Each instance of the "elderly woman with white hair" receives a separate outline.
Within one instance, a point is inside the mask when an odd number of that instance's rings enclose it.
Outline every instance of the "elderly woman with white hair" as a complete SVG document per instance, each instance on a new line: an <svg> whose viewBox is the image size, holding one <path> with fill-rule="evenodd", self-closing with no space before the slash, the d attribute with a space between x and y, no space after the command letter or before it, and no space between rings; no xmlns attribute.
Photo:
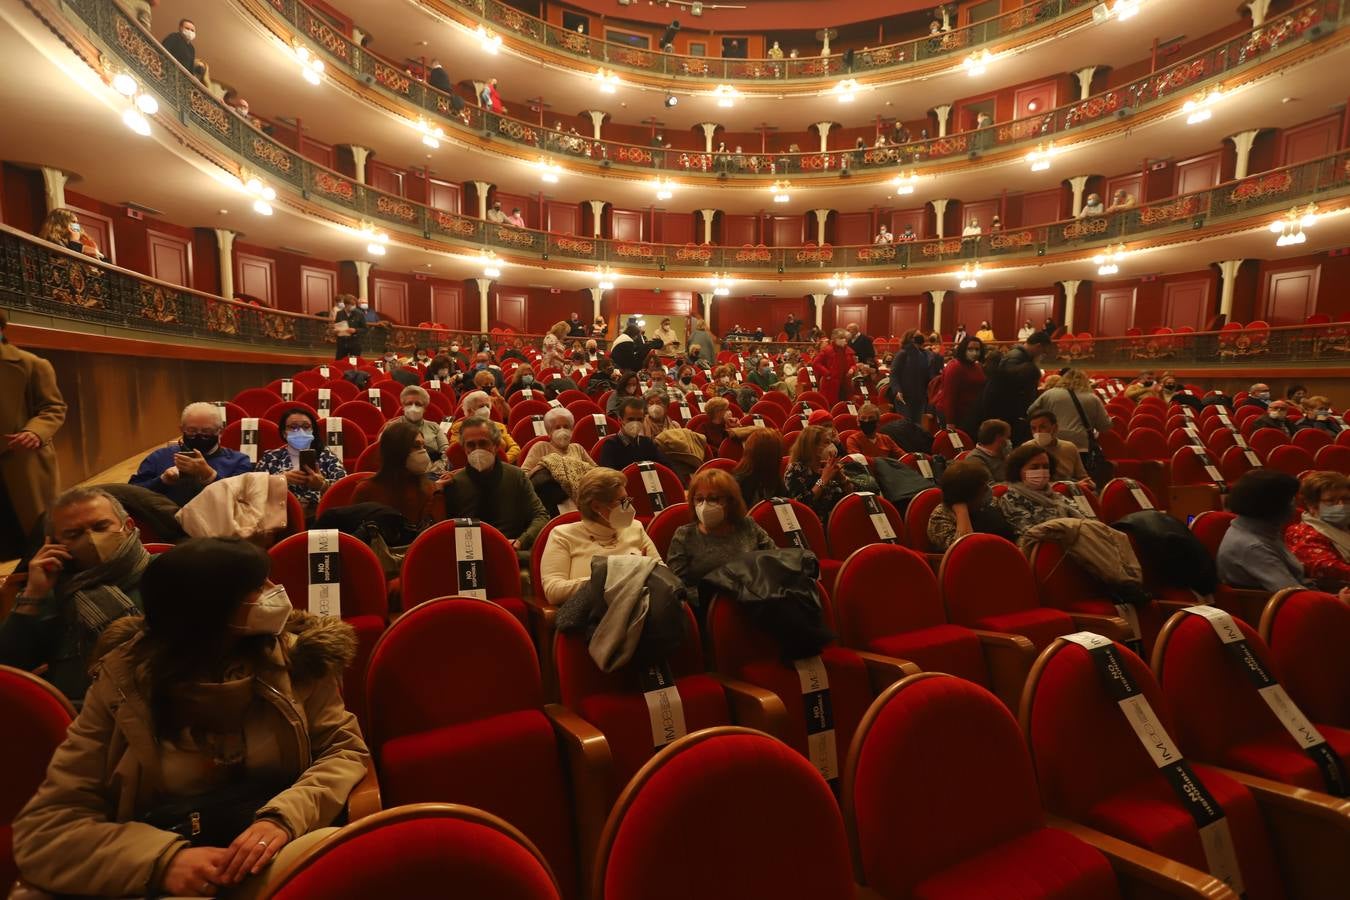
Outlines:
<svg viewBox="0 0 1350 900"><path fill-rule="evenodd" d="M161 493L181 506L197 496L204 487L212 482L253 471L253 461L244 453L221 446L219 439L224 425L223 412L210 402L195 402L187 405L180 414L180 438L150 453L141 463L129 483Z"/></svg>
<svg viewBox="0 0 1350 900"><path fill-rule="evenodd" d="M431 473L438 476L446 472L446 456L450 442L438 424L427 420L425 415L430 404L429 393L419 386L411 385L403 388L400 394L400 402L403 412L402 416L389 420L381 430L382 433L392 425L400 421L409 423L418 429L431 461Z"/></svg>
<svg viewBox="0 0 1350 900"><path fill-rule="evenodd" d="M449 433L449 444L454 445L460 443L460 433L463 421L469 418L477 418L490 419L494 405L492 397L486 391L476 390L465 394L461 400L461 408L464 414L462 418L452 423ZM505 455L506 461L514 464L520 456L520 448L500 422L493 421L493 425L496 430L500 448Z"/></svg>
<svg viewBox="0 0 1350 900"><path fill-rule="evenodd" d="M553 516L574 507L580 482L585 474L597 465L584 447L572 441L574 415L563 407L550 408L543 418L547 440L535 442L525 455L521 468L530 479L538 496Z"/></svg>

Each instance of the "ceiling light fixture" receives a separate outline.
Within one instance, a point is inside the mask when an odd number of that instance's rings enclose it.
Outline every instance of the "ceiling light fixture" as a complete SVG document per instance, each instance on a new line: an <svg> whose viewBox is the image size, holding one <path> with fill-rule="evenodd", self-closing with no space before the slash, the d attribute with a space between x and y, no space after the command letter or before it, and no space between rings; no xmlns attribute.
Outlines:
<svg viewBox="0 0 1350 900"><path fill-rule="evenodd" d="M1100 253L1092 258L1093 263L1098 266L1098 276L1116 275L1119 270L1119 262L1125 257L1125 248L1123 244L1109 245Z"/></svg>
<svg viewBox="0 0 1350 900"><path fill-rule="evenodd" d="M140 111L134 108L129 108L123 112L122 120L125 125L133 131L142 136L148 136L151 132L150 123Z"/></svg>
<svg viewBox="0 0 1350 900"><path fill-rule="evenodd" d="M917 172L912 169L907 173L903 173L899 174L894 178L892 183L894 191L897 195L906 195L913 194L917 180Z"/></svg>
<svg viewBox="0 0 1350 900"><path fill-rule="evenodd" d="M1305 206L1294 206L1282 217L1272 222L1269 227L1270 231L1278 235L1276 246L1281 247L1306 243L1305 228L1309 228L1316 224L1318 217L1316 204L1311 202Z"/></svg>
<svg viewBox="0 0 1350 900"><path fill-rule="evenodd" d="M984 273L978 263L965 263L957 274L959 278L959 287L963 289L972 289L978 287L978 279Z"/></svg>
<svg viewBox="0 0 1350 900"><path fill-rule="evenodd" d="M1224 97L1221 87L1217 85L1209 89L1201 92L1195 97L1186 101L1183 105L1182 111L1188 113L1187 124L1192 125L1206 121L1212 117L1212 106Z"/></svg>
<svg viewBox="0 0 1350 900"><path fill-rule="evenodd" d="M270 202L275 201L277 194L275 189L264 183L256 176L240 175L240 181L245 191L254 197L253 206L254 211L261 215L270 216L274 212Z"/></svg>
<svg viewBox="0 0 1350 900"><path fill-rule="evenodd" d="M598 266L596 271L597 279L597 287L604 292L615 288L614 280L615 276L611 268L607 266Z"/></svg>
<svg viewBox="0 0 1350 900"><path fill-rule="evenodd" d="M116 92L131 101L131 106L123 112L122 119L129 129L143 136L148 136L151 132L150 124L147 117L157 114L159 110L158 100L152 95L141 90L139 84L132 75L124 72L113 76L111 83Z"/></svg>
<svg viewBox="0 0 1350 900"><path fill-rule="evenodd" d="M859 88L858 82L852 78L841 80L833 89L839 103L852 103L855 99L855 95Z"/></svg>
<svg viewBox="0 0 1350 900"><path fill-rule="evenodd" d="M494 252L484 250L480 252L480 259L485 277L491 279L499 278L501 275L501 263Z"/></svg>
<svg viewBox="0 0 1350 900"><path fill-rule="evenodd" d="M305 45L296 43L293 48L296 58L300 64L303 78L312 85L320 84L325 67L324 61L312 53Z"/></svg>
<svg viewBox="0 0 1350 900"><path fill-rule="evenodd" d="M541 157L534 165L540 173L540 179L546 183L554 184L558 183L560 174L563 170L559 163Z"/></svg>
<svg viewBox="0 0 1350 900"><path fill-rule="evenodd" d="M429 124L425 118L420 118L416 124L416 128L420 132L422 143L430 149L438 149L440 146L440 142L445 136L443 129L438 126L433 126Z"/></svg>
<svg viewBox="0 0 1350 900"><path fill-rule="evenodd" d="M775 181L771 187L772 197L774 203L786 203L790 201L790 196L788 192L791 184L787 181Z"/></svg>
<svg viewBox="0 0 1350 900"><path fill-rule="evenodd" d="M476 32L482 50L490 54L497 54L502 44L502 38L498 35L488 30L482 25L478 25Z"/></svg>
<svg viewBox="0 0 1350 900"><path fill-rule="evenodd" d="M385 245L390 241L387 233L378 231L373 223L363 220L358 229L362 236L368 241L366 249L369 254L383 257L386 253Z"/></svg>
<svg viewBox="0 0 1350 900"><path fill-rule="evenodd" d="M1031 171L1036 172L1049 170L1052 158L1059 152L1052 142L1047 145L1040 144L1026 155L1026 159L1030 166Z"/></svg>
<svg viewBox="0 0 1350 900"><path fill-rule="evenodd" d="M833 296L838 297L845 297L849 296L849 288L852 282L851 276L846 273L840 274L836 272L828 281Z"/></svg>
<svg viewBox="0 0 1350 900"><path fill-rule="evenodd" d="M719 84L714 89L712 94L716 99L718 106L722 108L731 108L736 100L740 95L738 90L729 84Z"/></svg>
<svg viewBox="0 0 1350 900"><path fill-rule="evenodd" d="M962 67L970 77L975 77L985 73L988 65L993 59L992 54L987 49L970 53L962 62Z"/></svg>
<svg viewBox="0 0 1350 900"><path fill-rule="evenodd" d="M595 77L596 83L600 91L607 94L615 94L620 83L621 83L618 75L612 71L602 68L597 71Z"/></svg>
<svg viewBox="0 0 1350 900"><path fill-rule="evenodd" d="M715 296L727 296L730 292L730 287L732 280L729 275L722 273L714 273L711 277L712 291Z"/></svg>
<svg viewBox="0 0 1350 900"><path fill-rule="evenodd" d="M1119 21L1124 21L1134 16L1139 12L1140 6L1140 0L1115 0L1110 10L1112 15Z"/></svg>
<svg viewBox="0 0 1350 900"><path fill-rule="evenodd" d="M678 98L672 94L667 94L664 100L664 106L667 108L672 108L678 105Z"/></svg>
<svg viewBox="0 0 1350 900"><path fill-rule="evenodd" d="M674 182L667 178L658 177L654 183L657 200L666 201L672 199L673 195Z"/></svg>

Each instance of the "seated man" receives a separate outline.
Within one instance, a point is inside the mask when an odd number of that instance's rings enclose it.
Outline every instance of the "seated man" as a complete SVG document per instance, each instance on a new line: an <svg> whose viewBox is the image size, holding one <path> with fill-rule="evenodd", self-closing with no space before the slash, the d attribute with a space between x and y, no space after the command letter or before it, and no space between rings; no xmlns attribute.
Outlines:
<svg viewBox="0 0 1350 900"><path fill-rule="evenodd" d="M95 488L73 488L58 496L48 513L47 540L29 563L27 582L11 613L0 625L0 663L30 671L43 667L42 676L77 705L81 703L88 688L90 658L100 634L109 623L126 615L141 615L139 588L142 573L150 558L123 506L105 491Z"/></svg>
<svg viewBox="0 0 1350 900"><path fill-rule="evenodd" d="M143 461L129 483L155 491L166 496L181 506L191 501L208 483L253 471L253 462L242 452L222 447L219 442L222 426L221 412L214 405L204 402L194 402L185 407L180 417L181 439L149 454Z"/></svg>
<svg viewBox="0 0 1350 900"><path fill-rule="evenodd" d="M1258 406L1262 408L1268 408L1271 395L1269 387L1266 383L1253 383L1248 390L1248 396L1244 399L1240 405L1251 405Z"/></svg>
<svg viewBox="0 0 1350 900"><path fill-rule="evenodd" d="M1006 481L1006 459L1010 450L1011 428L1008 423L1000 419L988 419L981 423L976 438L976 446L967 457L968 460L980 463L988 471L988 481L994 483Z"/></svg>
<svg viewBox="0 0 1350 900"><path fill-rule="evenodd" d="M529 479L520 468L502 461L498 456L501 440L500 428L486 418L473 417L465 420L460 430L460 441L466 451L469 465L456 473L443 490L447 516L452 518L467 517L492 525L506 536L517 550L528 550L550 517L536 494Z"/></svg>
<svg viewBox="0 0 1350 900"><path fill-rule="evenodd" d="M620 435L604 440L596 462L599 466L621 471L629 464L646 461L656 462L673 469L673 465L652 439L643 434L643 425L646 414L645 403L642 397L633 396L622 399L618 410L622 424Z"/></svg>
<svg viewBox="0 0 1350 900"><path fill-rule="evenodd" d="M1254 424L1254 430L1265 428L1272 428L1282 432L1287 436L1292 436L1296 428L1287 416L1293 407L1293 405L1284 400L1275 400L1270 402L1265 414L1256 418Z"/></svg>
<svg viewBox="0 0 1350 900"><path fill-rule="evenodd" d="M1071 442L1057 438L1059 428L1056 415L1049 410L1039 410L1031 415L1029 422L1032 434L1032 440L1027 442L1041 447L1055 458L1054 470L1059 480L1074 480L1083 490L1095 489L1095 484L1087 473L1077 446Z"/></svg>

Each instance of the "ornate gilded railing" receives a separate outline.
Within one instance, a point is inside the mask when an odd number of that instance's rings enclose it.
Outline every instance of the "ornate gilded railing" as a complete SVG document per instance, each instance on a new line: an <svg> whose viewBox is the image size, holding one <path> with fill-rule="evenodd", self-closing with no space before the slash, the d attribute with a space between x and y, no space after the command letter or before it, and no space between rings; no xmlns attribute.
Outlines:
<svg viewBox="0 0 1350 900"><path fill-rule="evenodd" d="M695 177L837 177L841 171L921 170L932 161L958 159L1011 146L1044 143L1073 131L1145 110L1296 46L1299 39L1321 36L1341 25L1345 0L1311 0L1252 29L1126 84L1033 116L967 131L953 127L948 136L911 135L909 140L880 147L812 152L716 152L638 145L595 139L533 121L486 111L470 98L457 112L451 97L343 36L329 21L299 0L267 0L302 39L369 85L410 105L410 122L422 116L450 130L491 136L548 156ZM502 5L502 16L529 18ZM70 5L82 10L97 0L77 0Z"/></svg>

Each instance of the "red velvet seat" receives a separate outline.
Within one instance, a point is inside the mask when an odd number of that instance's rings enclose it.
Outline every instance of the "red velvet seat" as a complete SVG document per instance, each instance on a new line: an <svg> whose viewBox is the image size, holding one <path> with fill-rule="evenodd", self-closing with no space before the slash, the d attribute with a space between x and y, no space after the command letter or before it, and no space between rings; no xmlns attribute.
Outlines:
<svg viewBox="0 0 1350 900"><path fill-rule="evenodd" d="M543 416L550 408L549 404L541 399L521 399L523 392L517 392L512 398L513 402L510 407L510 412L506 424L508 429L513 430L519 422L532 416Z"/></svg>
<svg viewBox="0 0 1350 900"><path fill-rule="evenodd" d="M1040 656L1027 685L1021 711L1022 730L1028 739L1045 809L1205 872L1207 868L1197 826L1140 740L1118 703L1108 694L1085 648L1059 639ZM1192 769L1225 812L1249 900L1276 900L1283 896L1264 819L1250 791L1230 777L1204 765L1192 764ZM1177 733L1160 689L1142 660L1118 643L1114 646L1129 676L1148 701L1164 729L1175 739Z"/></svg>
<svg viewBox="0 0 1350 900"><path fill-rule="evenodd" d="M413 804L383 811L346 826L303 855L265 897L269 900L309 900L318 896L333 900L358 900L389 895L393 887L403 896L440 896L452 885L456 897L502 900L560 900L559 886L541 852L515 827L497 817L471 807L445 804Z"/></svg>
<svg viewBox="0 0 1350 900"><path fill-rule="evenodd" d="M842 560L861 547L883 542L873 521L867 510L862 493L853 493L846 496L836 505L831 514L827 531L827 536L832 557ZM902 545L906 542L905 524L899 512L893 504L880 495L873 495L897 541Z"/></svg>
<svg viewBox="0 0 1350 900"><path fill-rule="evenodd" d="M844 808L861 882L888 898L923 898L927 900L967 900L971 898L1053 898L1057 900L1108 900L1120 896L1111 866L1100 852L1065 831L1047 827L1029 755L1013 716L993 695L979 686L941 673L911 675L887 690L876 700L861 726L845 777Z"/></svg>
<svg viewBox="0 0 1350 900"><path fill-rule="evenodd" d="M254 464L261 454L283 446L284 441L276 424L272 421L259 418L257 422L257 438L256 453L252 457ZM222 431L220 437L221 446L238 451L242 450L242 428L244 420L241 419L227 424Z"/></svg>
<svg viewBox="0 0 1350 900"><path fill-rule="evenodd" d="M1248 441L1252 448L1263 462L1267 462L1271 451L1278 447L1290 444L1290 438L1284 431L1274 428L1265 427L1254 430L1248 437Z"/></svg>
<svg viewBox="0 0 1350 900"><path fill-rule="evenodd" d="M668 557L670 544L676 530L680 527L693 521L693 509L687 502L680 502L669 506L655 515L647 527L648 534L657 548L663 560Z"/></svg>
<svg viewBox="0 0 1350 900"><path fill-rule="evenodd" d="M1314 469L1316 465L1313 457L1309 451L1301 447L1293 445L1279 445L1270 450L1266 458L1267 467L1298 477L1304 472Z"/></svg>
<svg viewBox="0 0 1350 900"><path fill-rule="evenodd" d="M1322 470L1330 470L1339 472L1343 474L1350 474L1350 448L1334 443L1323 447L1316 452L1315 459L1315 467Z"/></svg>
<svg viewBox="0 0 1350 900"><path fill-rule="evenodd" d="M367 720L364 685L366 672L374 645L387 626L389 616L384 572L373 551L357 538L347 534L337 533L340 564L340 616L356 631L357 645L356 657L344 673L343 694L346 705L364 725ZM272 564L270 577L275 582L285 586L289 597L298 608L307 608L310 582L309 531L286 538L268 549Z"/></svg>
<svg viewBox="0 0 1350 900"><path fill-rule="evenodd" d="M1096 492L1092 490L1085 490L1074 481L1056 481L1051 484L1052 490L1067 497L1087 516L1101 519L1101 502ZM1083 509L1083 503L1076 498L1081 498L1088 508Z"/></svg>
<svg viewBox="0 0 1350 900"><path fill-rule="evenodd" d="M942 502L941 488L934 487L923 490L911 499L905 511L905 521L908 546L923 552L938 552L928 537L927 527L932 514Z"/></svg>
<svg viewBox="0 0 1350 900"><path fill-rule="evenodd" d="M538 437L547 437L542 414L527 415L517 420L509 429L512 440L519 446L523 448L524 444ZM520 459L523 461L523 451Z"/></svg>
<svg viewBox="0 0 1350 900"><path fill-rule="evenodd" d="M338 416L331 416L321 420L324 430L323 439L326 446L342 459L344 468L348 472L358 471L358 465L362 455L372 441L358 425ZM341 453L337 452L335 441L341 442Z"/></svg>
<svg viewBox="0 0 1350 900"><path fill-rule="evenodd" d="M1025 559L1015 545L996 535L974 533L957 539L948 549L943 558L939 574L944 604L951 622L972 628L1023 635L1039 650L1048 645L1054 638L1075 631L1074 619L1066 611L1040 606L1033 575Z"/></svg>
<svg viewBox="0 0 1350 900"><path fill-rule="evenodd" d="M558 712L544 707L539 667L529 635L509 613L490 601L444 597L415 606L392 624L374 648L367 677L367 705L370 712L369 745L376 761L384 806L424 802L452 802L478 807L513 824L540 849L570 899L579 897L577 864L587 856L585 840L579 840L573 830L598 811L579 806L573 819L564 759L554 730Z"/></svg>
<svg viewBox="0 0 1350 900"><path fill-rule="evenodd" d="M1292 443L1311 454L1315 454L1321 449L1334 443L1333 436L1320 428L1310 427L1301 428L1294 433Z"/></svg>
<svg viewBox="0 0 1350 900"><path fill-rule="evenodd" d="M1172 485L1207 485L1219 483L1226 483L1215 459L1211 458L1203 449L1192 446L1183 446L1171 456L1170 480Z"/></svg>
<svg viewBox="0 0 1350 900"><path fill-rule="evenodd" d="M596 863L595 900L745 900L750 897L783 900L852 900L856 894L849 867L847 842L837 804L828 786L807 762L770 736L743 728L727 727L695 733L662 750L629 784L609 817Z"/></svg>
<svg viewBox="0 0 1350 900"><path fill-rule="evenodd" d="M1238 661L1225 648L1210 622L1200 616L1179 612L1170 619L1161 634L1153 654L1153 670L1177 722L1175 737L1195 759L1314 791L1328 790L1318 766L1296 743L1263 700ZM1350 731L1309 717L1346 768L1350 772ZM1255 655L1277 679L1281 677L1257 631L1238 619L1233 620Z"/></svg>
<svg viewBox="0 0 1350 900"><path fill-rule="evenodd" d="M1101 518L1108 523L1113 523L1128 514L1149 508L1158 509L1158 501L1149 487L1129 478L1113 478L1103 489L1101 497ZM1142 505L1134 492L1141 491L1149 506Z"/></svg>
<svg viewBox="0 0 1350 900"><path fill-rule="evenodd" d="M1162 423L1158 422L1156 427L1132 427L1126 436L1125 441L1126 448L1129 458L1141 460L1165 460L1169 458L1166 441L1161 431Z"/></svg>
<svg viewBox="0 0 1350 900"><path fill-rule="evenodd" d="M243 408L247 416L260 417L264 415L268 409L283 399L279 393L266 388L246 388L234 396L232 402Z"/></svg>
<svg viewBox="0 0 1350 900"><path fill-rule="evenodd" d="M952 461L959 454L973 449L975 445L969 435L960 429L950 425L947 428L938 432L934 437L931 454L943 456Z"/></svg>
<svg viewBox="0 0 1350 900"><path fill-rule="evenodd" d="M28 672L7 666L0 666L0 722L4 722L9 736L4 743L4 778L0 780L0 893L7 895L18 874L13 858L12 821L44 781L51 756L65 739L67 729L76 714L69 700L48 682Z"/></svg>
<svg viewBox="0 0 1350 900"><path fill-rule="evenodd" d="M405 609L436 597L455 596L471 586L460 583L455 554L455 536L457 528L454 520L446 520L437 523L419 534L407 551L401 572L401 597ZM490 524L480 522L483 563L486 580L480 588L486 590L486 598L500 605L528 627L530 623L528 608L522 597L519 559L509 540Z"/></svg>
<svg viewBox="0 0 1350 900"><path fill-rule="evenodd" d="M1305 590L1278 592L1268 603L1260 622L1260 635L1266 643L1276 672L1290 696L1311 720L1350 730L1350 652L1350 606L1334 594Z"/></svg>
<svg viewBox="0 0 1350 900"><path fill-rule="evenodd" d="M636 462L624 468L622 473L627 481L627 494L631 498L636 515L648 520L660 511L657 507L657 499L651 496L645 483L642 467ZM650 463L650 469L659 483L658 497L662 509L685 501L685 491L677 475L667 467L659 463Z"/></svg>
<svg viewBox="0 0 1350 900"><path fill-rule="evenodd" d="M615 418L596 414L588 414L578 415L574 414L575 420L572 441L583 447L589 448L596 444L602 437L618 435L621 430L621 422ZM597 417L604 423L605 434L601 434L600 424L596 421Z"/></svg>
<svg viewBox="0 0 1350 900"><path fill-rule="evenodd" d="M1056 544L1049 542L1039 542L1031 547L1029 561L1037 584L1041 604L1071 613L1112 616L1119 615L1116 605L1105 585L1087 572ZM1132 614L1138 618L1139 636L1146 652L1150 651L1169 611L1152 601L1145 605L1132 607Z"/></svg>
<svg viewBox="0 0 1350 900"><path fill-rule="evenodd" d="M364 399L357 399L342 403L330 414L335 417L343 418L349 427L353 425L358 427L370 441L377 438L389 418L383 412Z"/></svg>
<svg viewBox="0 0 1350 900"><path fill-rule="evenodd" d="M330 485L321 498L316 514L316 519L323 516L328 510L351 504L356 489L362 481L372 477L372 472L357 471L347 475Z"/></svg>
<svg viewBox="0 0 1350 900"><path fill-rule="evenodd" d="M816 555L820 563L821 579L828 588L832 588L841 562L830 557L824 529L816 513L808 506L796 500L789 500L801 529L801 534L806 543L806 547ZM757 502L749 511L750 515L769 535L780 548L792 547L792 543L783 530L773 505L769 500Z"/></svg>
<svg viewBox="0 0 1350 900"><path fill-rule="evenodd" d="M1261 465L1261 460L1254 450L1234 445L1226 449L1223 453L1219 467L1226 480L1230 485L1235 483L1248 471Z"/></svg>

